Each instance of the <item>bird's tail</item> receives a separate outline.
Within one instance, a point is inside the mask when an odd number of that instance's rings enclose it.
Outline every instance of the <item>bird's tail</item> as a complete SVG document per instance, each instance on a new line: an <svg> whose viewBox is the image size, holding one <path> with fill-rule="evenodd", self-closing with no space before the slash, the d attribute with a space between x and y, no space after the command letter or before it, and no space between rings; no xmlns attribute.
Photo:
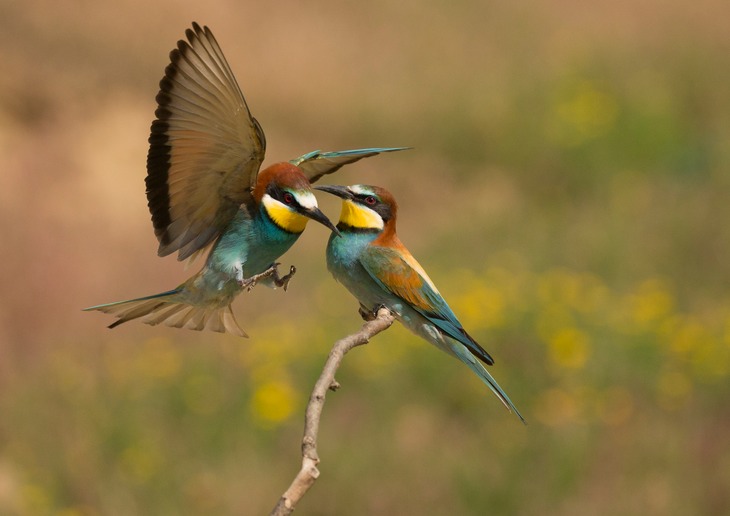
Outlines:
<svg viewBox="0 0 730 516"><path fill-rule="evenodd" d="M464 345L454 340L446 338L451 346L454 355L467 365L472 371L476 373L489 388L500 400L505 406L509 410L515 413L525 425L526 422L524 418L504 391L497 382L486 369Z"/></svg>
<svg viewBox="0 0 730 516"><path fill-rule="evenodd" d="M248 337L245 331L239 326L229 305L218 307L207 307L191 305L181 300L182 288L135 299L93 306L83 311L99 311L114 315L119 319L108 327L113 328L123 323L139 318L144 323L151 325L164 324L171 327L182 328L200 331L206 328L210 330L223 333L227 332L242 337Z"/></svg>

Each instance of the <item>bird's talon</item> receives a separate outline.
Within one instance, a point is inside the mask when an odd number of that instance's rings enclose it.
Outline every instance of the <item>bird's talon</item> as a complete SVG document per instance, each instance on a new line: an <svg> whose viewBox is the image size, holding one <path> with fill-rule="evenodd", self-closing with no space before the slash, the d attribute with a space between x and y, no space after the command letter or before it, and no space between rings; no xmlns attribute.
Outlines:
<svg viewBox="0 0 730 516"><path fill-rule="evenodd" d="M246 290L247 291L251 291L255 286L257 281L257 277L255 275L254 277L241 279L237 281L239 285L241 288Z"/></svg>
<svg viewBox="0 0 730 516"><path fill-rule="evenodd" d="M380 310L383 309L390 310L383 304L377 304L372 310L371 315L372 319L370 320L375 320L377 317Z"/></svg>
<svg viewBox="0 0 730 516"><path fill-rule="evenodd" d="M242 276L237 278L237 282L238 284L242 289L251 290L255 284L256 281L255 278L243 278Z"/></svg>
<svg viewBox="0 0 730 516"><path fill-rule="evenodd" d="M251 291L256 285L258 281L265 278L272 277L274 282L279 286L279 281L277 265L281 265L277 262L272 265L262 273L256 274L249 278L243 278L242 269L236 267L236 276L239 286L247 291Z"/></svg>
<svg viewBox="0 0 730 516"><path fill-rule="evenodd" d="M287 291L289 283L293 276L296 272L296 267L292 265L290 268L289 273L282 277L278 277L278 270L274 272L273 277L274 284L278 287L282 287L286 291ZM278 263L274 265L279 265Z"/></svg>
<svg viewBox="0 0 730 516"><path fill-rule="evenodd" d="M373 309L369 309L361 305L358 311L362 319L367 322L375 320L377 317L378 311L382 308L388 308L382 304L378 304Z"/></svg>

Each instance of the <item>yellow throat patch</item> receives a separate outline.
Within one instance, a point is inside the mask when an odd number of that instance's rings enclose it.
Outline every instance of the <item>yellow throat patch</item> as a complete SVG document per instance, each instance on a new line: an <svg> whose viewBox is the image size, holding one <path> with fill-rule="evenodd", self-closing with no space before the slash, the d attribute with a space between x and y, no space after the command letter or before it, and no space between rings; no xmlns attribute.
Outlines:
<svg viewBox="0 0 730 516"><path fill-rule="evenodd" d="M383 229L384 223L380 215L374 211L364 206L358 204L350 200L345 200L342 204L342 209L340 217L340 222L351 227L359 229Z"/></svg>
<svg viewBox="0 0 730 516"><path fill-rule="evenodd" d="M285 205L269 196L265 195L262 200L268 214L271 218L278 226L287 231L293 233L299 233L303 232L309 219L303 215L292 210Z"/></svg>

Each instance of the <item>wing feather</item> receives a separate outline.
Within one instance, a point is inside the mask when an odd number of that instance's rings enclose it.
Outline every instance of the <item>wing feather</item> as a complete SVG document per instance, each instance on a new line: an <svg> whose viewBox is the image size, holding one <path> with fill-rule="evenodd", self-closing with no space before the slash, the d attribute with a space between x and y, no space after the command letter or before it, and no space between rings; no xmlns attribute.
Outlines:
<svg viewBox="0 0 730 516"><path fill-rule="evenodd" d="M251 114L233 73L211 31L195 23L186 32L187 40L181 40L171 54L157 97L158 104L149 139L150 146L147 162L147 196L154 229L159 242L158 253L161 257L178 251L178 259L183 260L208 246L220 234L242 205L252 205L251 191L265 154L265 138L261 127Z"/></svg>
<svg viewBox="0 0 730 516"><path fill-rule="evenodd" d="M335 172L345 165L353 163L361 159L377 155L381 153L411 149L408 147L399 147L397 148L369 148L348 150L342 151L324 152L316 150L289 161L300 168L311 183L315 182L325 175Z"/></svg>
<svg viewBox="0 0 730 516"><path fill-rule="evenodd" d="M404 246L397 249L379 246L370 246L360 256L360 262L373 279L382 287L407 303L445 334L463 344L482 361L489 365L494 363L492 358L465 330L424 270Z"/></svg>

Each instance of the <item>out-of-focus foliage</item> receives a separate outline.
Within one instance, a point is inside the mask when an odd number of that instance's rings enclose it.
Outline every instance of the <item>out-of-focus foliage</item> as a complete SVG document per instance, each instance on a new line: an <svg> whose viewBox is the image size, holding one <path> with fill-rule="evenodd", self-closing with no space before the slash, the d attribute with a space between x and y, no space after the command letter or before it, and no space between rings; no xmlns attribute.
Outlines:
<svg viewBox="0 0 730 516"><path fill-rule="evenodd" d="M217 3L211 7L183 1L66 4L36 0L0 4L4 73L0 78L0 226L4 242L0 320L0 514L262 514L271 508L297 471L304 404L333 341L360 326L355 303L327 274L322 260L327 234L313 226L282 262L300 268L287 293L257 288L234 306L251 340L130 324L108 332L104 316L79 312L84 306L160 291L179 283L188 271L172 259L159 260L143 196L146 141L157 85L170 50L192 19L212 26L267 137L269 161L287 159L313 149L413 145L415 150L365 161L333 176L334 182L382 184L401 201L399 233L430 274L465 326L497 360L492 372L530 422L525 428L462 365L396 326L347 356L337 378L344 388L328 397L320 434L321 478L299 507L303 514L717 514L730 512L730 231L730 7L721 1L588 4L569 2L331 2ZM335 218L338 201L321 196L322 209Z"/></svg>

